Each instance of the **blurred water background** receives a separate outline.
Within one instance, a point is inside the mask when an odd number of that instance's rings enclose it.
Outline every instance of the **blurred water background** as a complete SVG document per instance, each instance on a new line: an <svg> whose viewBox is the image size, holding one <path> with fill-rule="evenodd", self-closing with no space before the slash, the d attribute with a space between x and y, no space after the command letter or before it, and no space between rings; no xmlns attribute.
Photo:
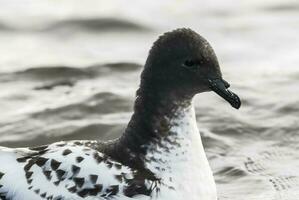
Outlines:
<svg viewBox="0 0 299 200"><path fill-rule="evenodd" d="M161 33L180 27L189 27L200 33L210 41L218 56L225 79L229 80L233 89L243 99L243 107L239 110L235 110L215 94L209 93L200 95L195 99L198 122L208 157L215 175L220 200L299 200L299 137L298 133L299 127L299 2L286 0L245 0L241 1L229 0L150 0L113 1L95 0L0 0L0 145L16 147L38 145L61 140L84 139L110 139L119 136L125 128L131 114L135 91L138 87L139 75L151 44Z"/></svg>

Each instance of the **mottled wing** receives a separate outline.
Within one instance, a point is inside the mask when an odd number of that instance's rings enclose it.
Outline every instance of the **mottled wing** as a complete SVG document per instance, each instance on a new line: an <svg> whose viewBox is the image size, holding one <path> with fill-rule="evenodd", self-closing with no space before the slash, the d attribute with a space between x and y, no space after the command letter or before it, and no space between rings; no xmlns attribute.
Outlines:
<svg viewBox="0 0 299 200"><path fill-rule="evenodd" d="M109 197L125 197L124 191L130 181L133 177L133 173L128 167L124 166L99 152L82 143L74 142L66 143L62 142L46 146L30 149L12 149L4 148L0 149L0 199L29 199L33 200L38 199L66 199L109 199Z"/></svg>

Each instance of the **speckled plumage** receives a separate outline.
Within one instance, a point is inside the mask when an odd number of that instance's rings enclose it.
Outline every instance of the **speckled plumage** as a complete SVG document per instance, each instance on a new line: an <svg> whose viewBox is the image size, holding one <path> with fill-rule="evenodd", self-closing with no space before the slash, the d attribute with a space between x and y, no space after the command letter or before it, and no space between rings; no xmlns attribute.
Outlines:
<svg viewBox="0 0 299 200"><path fill-rule="evenodd" d="M205 39L190 29L178 29L163 35L157 40L151 50L142 73L140 87L137 92L133 115L125 131L120 138L109 142L93 141L79 141L59 142L48 145L29 148L19 148L15 149L0 147L0 199L8 200L22 200L26 199L35 200L43 199L52 200L97 200L134 200L182 200L187 198L191 200L216 200L216 188L211 170L208 163L197 127L195 114L191 99L196 94L214 89L237 109L240 105L240 100L236 95L228 90L229 84L223 80L216 56L213 50ZM213 89L209 84L213 83Z"/></svg>
<svg viewBox="0 0 299 200"><path fill-rule="evenodd" d="M135 170L129 168L98 151L91 147L94 145L100 145L95 141L72 141L68 142L58 142L42 148L24 149L17 149L1 148L0 159L2 164L0 169L3 174L0 180L1 185L0 194L7 199L80 199L86 198L89 199L108 199L114 196L125 196L126 187L129 187L132 182L134 182Z"/></svg>

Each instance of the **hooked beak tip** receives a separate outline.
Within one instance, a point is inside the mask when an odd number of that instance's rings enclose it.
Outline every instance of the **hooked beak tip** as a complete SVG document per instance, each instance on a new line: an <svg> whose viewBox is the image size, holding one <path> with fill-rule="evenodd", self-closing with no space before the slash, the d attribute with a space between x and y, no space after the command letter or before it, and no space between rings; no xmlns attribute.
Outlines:
<svg viewBox="0 0 299 200"><path fill-rule="evenodd" d="M236 95L233 97L235 98L234 102L236 102L232 104L231 102L232 107L236 108L234 109L239 109L241 106L241 102L240 98Z"/></svg>
<svg viewBox="0 0 299 200"><path fill-rule="evenodd" d="M230 84L226 81L221 78L216 78L218 79L210 79L209 81L211 90L212 90L217 93L217 94L223 98L228 102L232 105L231 106L235 108L235 109L239 109L241 106L241 101L239 97L234 93L227 89L228 88L230 87Z"/></svg>

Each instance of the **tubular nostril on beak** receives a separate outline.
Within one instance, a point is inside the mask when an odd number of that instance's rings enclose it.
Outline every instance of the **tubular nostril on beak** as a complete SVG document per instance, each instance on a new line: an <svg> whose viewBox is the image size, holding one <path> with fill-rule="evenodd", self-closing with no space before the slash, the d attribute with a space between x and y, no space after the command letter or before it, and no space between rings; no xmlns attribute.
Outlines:
<svg viewBox="0 0 299 200"><path fill-rule="evenodd" d="M224 84L225 88L229 88L230 86L230 84L226 81L222 79L222 80Z"/></svg>

